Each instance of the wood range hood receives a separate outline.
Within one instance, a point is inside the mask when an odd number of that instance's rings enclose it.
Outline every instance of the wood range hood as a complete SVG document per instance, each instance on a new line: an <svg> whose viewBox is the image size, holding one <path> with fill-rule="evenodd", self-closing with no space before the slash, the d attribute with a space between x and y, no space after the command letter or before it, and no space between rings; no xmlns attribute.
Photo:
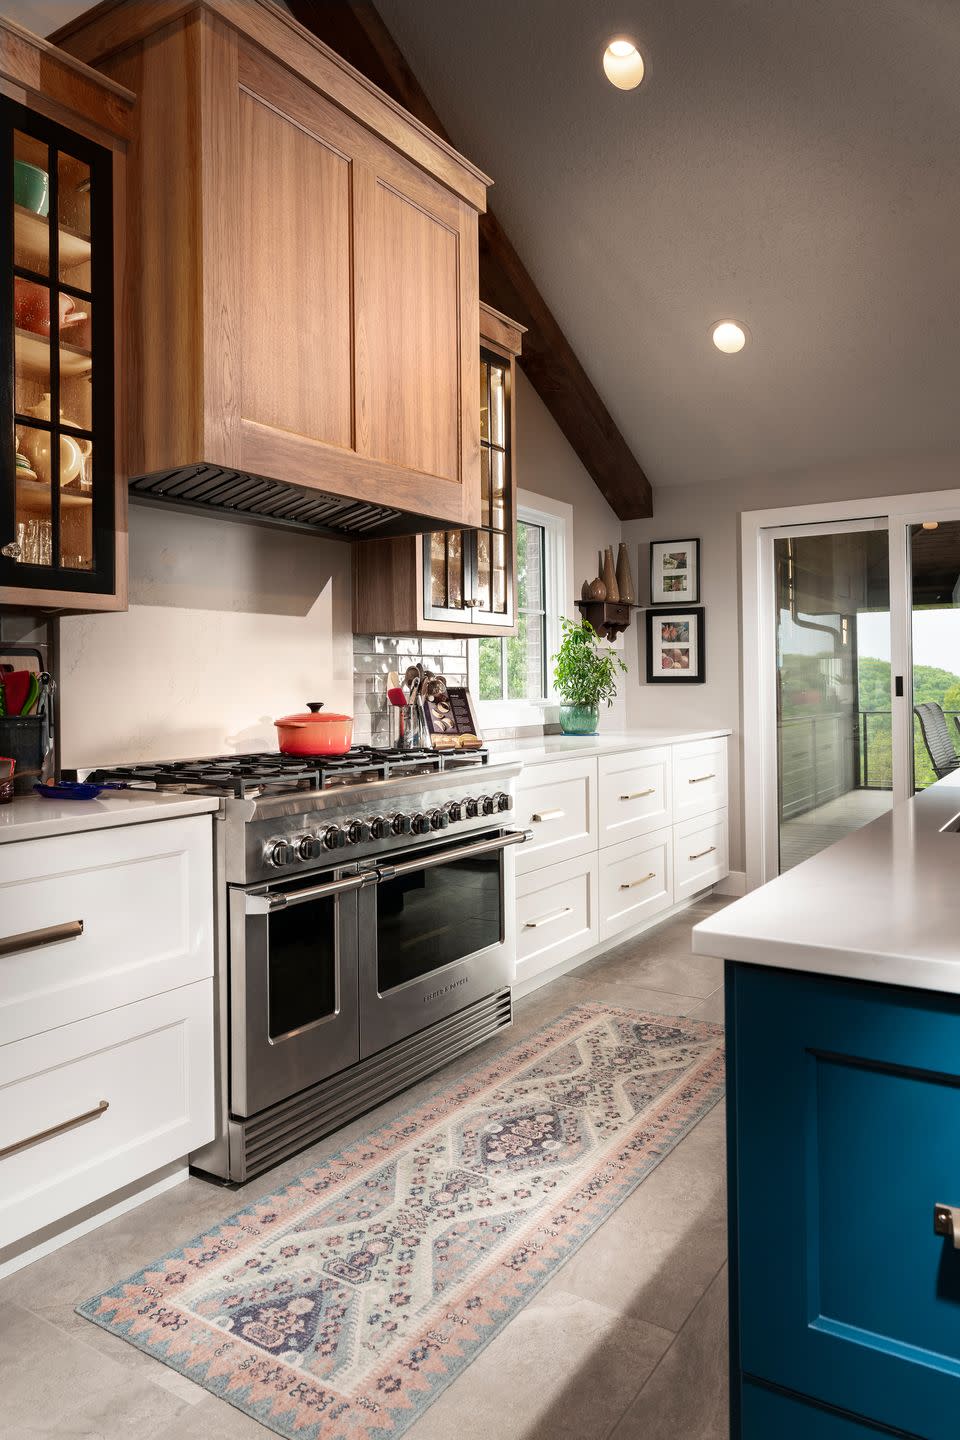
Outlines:
<svg viewBox="0 0 960 1440"><path fill-rule="evenodd" d="M128 88L139 98L128 171L125 293L121 305L127 357L123 387L131 498L351 540L473 527L480 523L479 274L478 220L490 179L271 0L107 0L52 34L51 41Z"/></svg>

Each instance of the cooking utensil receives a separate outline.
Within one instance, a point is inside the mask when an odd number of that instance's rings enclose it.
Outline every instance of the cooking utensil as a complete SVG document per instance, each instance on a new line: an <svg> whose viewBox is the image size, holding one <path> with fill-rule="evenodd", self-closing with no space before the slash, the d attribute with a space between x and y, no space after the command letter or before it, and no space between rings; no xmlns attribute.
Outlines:
<svg viewBox="0 0 960 1440"><path fill-rule="evenodd" d="M408 703L406 695L402 687L397 686L388 688L387 693L387 697L391 705L400 707L404 706Z"/></svg>
<svg viewBox="0 0 960 1440"><path fill-rule="evenodd" d="M405 687L409 688L413 681L418 678L418 666L412 665L407 667L404 676L403 682Z"/></svg>
<svg viewBox="0 0 960 1440"><path fill-rule="evenodd" d="M353 734L353 717L331 712L321 713L323 702L308 702L306 713L291 715L275 721L281 753L300 756L343 756L351 749Z"/></svg>
<svg viewBox="0 0 960 1440"><path fill-rule="evenodd" d="M11 757L0 756L0 767L8 767L6 774L0 776L0 804L11 803L14 796L14 789L13 778L16 767L16 760Z"/></svg>

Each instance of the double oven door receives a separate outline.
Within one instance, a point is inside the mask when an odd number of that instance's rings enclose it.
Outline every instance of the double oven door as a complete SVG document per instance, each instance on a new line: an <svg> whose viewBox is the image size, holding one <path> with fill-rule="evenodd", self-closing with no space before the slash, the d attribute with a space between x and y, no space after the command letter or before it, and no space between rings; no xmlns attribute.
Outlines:
<svg viewBox="0 0 960 1440"><path fill-rule="evenodd" d="M515 967L515 936L508 898L513 888L512 848L525 838L523 832L495 830L448 842L417 846L401 854L317 874L302 882L230 889L230 1109L235 1116L248 1117L347 1068L513 982Z"/></svg>

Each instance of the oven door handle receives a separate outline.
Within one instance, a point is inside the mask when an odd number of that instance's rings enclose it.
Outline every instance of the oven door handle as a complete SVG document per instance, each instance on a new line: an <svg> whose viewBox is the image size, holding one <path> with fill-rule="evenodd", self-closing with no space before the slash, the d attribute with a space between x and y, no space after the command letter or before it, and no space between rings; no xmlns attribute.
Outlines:
<svg viewBox="0 0 960 1440"><path fill-rule="evenodd" d="M486 841L480 841L393 866L387 865L377 867L374 873L378 881L388 880L477 855L492 853L534 839L534 833L529 830L509 832L502 836Z"/></svg>
<svg viewBox="0 0 960 1440"><path fill-rule="evenodd" d="M249 915L268 915L279 910L307 903L321 898L353 892L372 882L377 877L365 874L328 882L290 893L280 892L265 894L246 894L244 898L245 913Z"/></svg>

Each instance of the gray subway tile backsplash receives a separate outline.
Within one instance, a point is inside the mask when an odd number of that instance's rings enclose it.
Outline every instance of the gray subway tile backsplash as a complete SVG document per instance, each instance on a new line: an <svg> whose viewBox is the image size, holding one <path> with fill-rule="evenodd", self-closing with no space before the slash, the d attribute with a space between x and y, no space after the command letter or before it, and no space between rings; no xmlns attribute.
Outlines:
<svg viewBox="0 0 960 1440"><path fill-rule="evenodd" d="M385 676L392 670L403 673L410 664L419 662L435 673L442 673L451 684L467 684L466 641L453 639L354 635L354 729L357 743L389 744L389 718Z"/></svg>

